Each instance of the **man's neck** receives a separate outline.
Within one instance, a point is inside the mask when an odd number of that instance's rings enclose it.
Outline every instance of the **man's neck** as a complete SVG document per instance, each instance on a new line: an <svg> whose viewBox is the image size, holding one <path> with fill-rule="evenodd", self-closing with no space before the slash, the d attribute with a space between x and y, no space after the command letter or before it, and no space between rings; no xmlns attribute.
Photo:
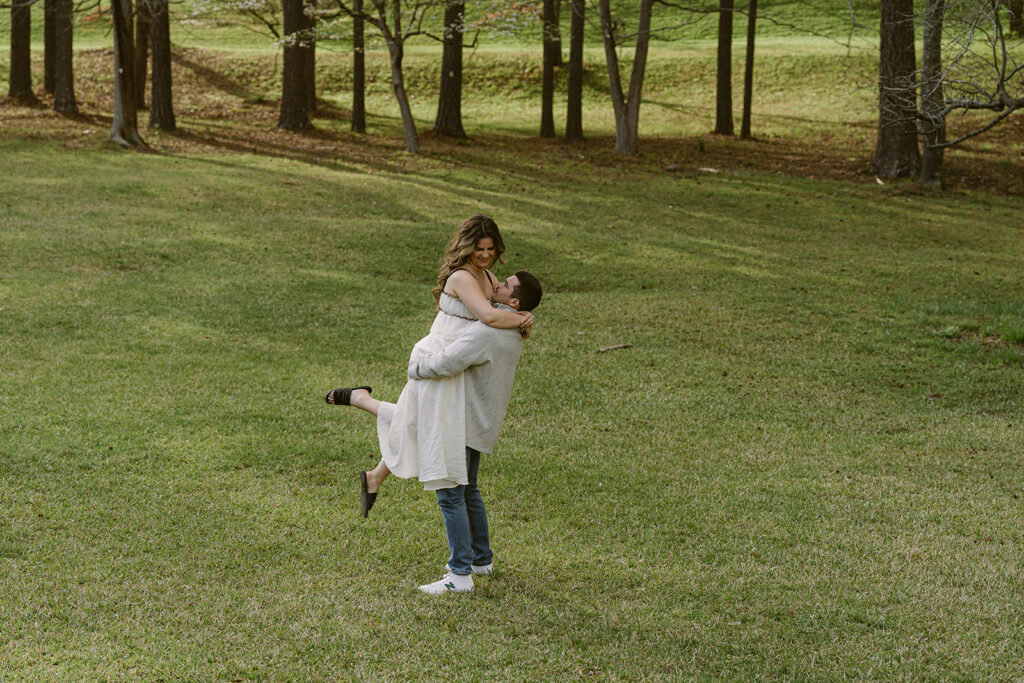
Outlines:
<svg viewBox="0 0 1024 683"><path fill-rule="evenodd" d="M492 307L496 308L510 311L514 312L518 312L516 309L506 304L501 303L493 301L491 301Z"/></svg>

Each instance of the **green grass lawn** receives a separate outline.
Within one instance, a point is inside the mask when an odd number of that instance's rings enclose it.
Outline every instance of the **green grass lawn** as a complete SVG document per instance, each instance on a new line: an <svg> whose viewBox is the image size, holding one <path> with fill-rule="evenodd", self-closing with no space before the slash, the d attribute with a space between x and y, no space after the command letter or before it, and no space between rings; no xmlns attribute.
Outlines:
<svg viewBox="0 0 1024 683"><path fill-rule="evenodd" d="M137 154L0 138L0 664L12 680L486 680L834 679L839 678L1013 680L1024 675L1022 564L1024 297L1019 199L965 193L934 196L763 173L668 174L644 165L611 166L553 154L543 164L497 152L489 157L386 152L373 163L231 154ZM409 350L433 319L430 291L442 245L459 219L482 209L496 217L509 248L500 276L527 267L547 284L534 335L526 345L502 439L480 475L491 518L497 571L468 596L426 597L414 588L440 576L447 554L434 497L413 482L389 481L368 521L358 517L356 473L376 462L374 424L365 413L324 405L323 393L334 386L368 382L381 399L397 398Z"/></svg>

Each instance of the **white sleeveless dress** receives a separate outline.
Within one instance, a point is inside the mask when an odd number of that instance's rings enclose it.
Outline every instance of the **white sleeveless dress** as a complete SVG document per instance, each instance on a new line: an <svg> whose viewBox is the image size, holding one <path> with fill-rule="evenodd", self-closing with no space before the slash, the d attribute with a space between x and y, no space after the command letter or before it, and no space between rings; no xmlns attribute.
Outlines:
<svg viewBox="0 0 1024 683"><path fill-rule="evenodd" d="M464 374L456 376L432 380L408 380L396 404L380 403L377 419L378 440L383 460L392 473L402 478L418 478L428 491L468 484L466 464L465 385ZM439 310L428 335L419 341L412 350L411 359L441 350L458 337L466 327L478 319L462 301L443 292L439 301Z"/></svg>

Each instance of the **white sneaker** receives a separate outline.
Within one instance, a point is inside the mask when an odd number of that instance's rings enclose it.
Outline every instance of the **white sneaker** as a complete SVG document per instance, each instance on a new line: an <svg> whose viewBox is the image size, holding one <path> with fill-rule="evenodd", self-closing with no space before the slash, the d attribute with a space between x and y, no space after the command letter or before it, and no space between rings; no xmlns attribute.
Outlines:
<svg viewBox="0 0 1024 683"><path fill-rule="evenodd" d="M492 574L494 570L493 563L490 563L486 565L471 565L472 574L477 575L487 575ZM445 571L451 573L451 567L446 564Z"/></svg>
<svg viewBox="0 0 1024 683"><path fill-rule="evenodd" d="M473 590L473 580L471 575L457 575L449 572L441 579L433 583L419 586L420 591L427 594L436 595L447 593L470 592Z"/></svg>

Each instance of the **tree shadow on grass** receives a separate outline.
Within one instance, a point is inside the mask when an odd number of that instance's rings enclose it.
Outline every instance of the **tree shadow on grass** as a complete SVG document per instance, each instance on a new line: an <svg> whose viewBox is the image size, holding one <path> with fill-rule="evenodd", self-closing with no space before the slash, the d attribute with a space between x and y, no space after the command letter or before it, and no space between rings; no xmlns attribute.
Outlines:
<svg viewBox="0 0 1024 683"><path fill-rule="evenodd" d="M204 65L187 57L179 51L172 51L172 62L190 70L209 85L217 89L244 100L249 100L253 99L253 93L239 82L228 77L219 71Z"/></svg>

